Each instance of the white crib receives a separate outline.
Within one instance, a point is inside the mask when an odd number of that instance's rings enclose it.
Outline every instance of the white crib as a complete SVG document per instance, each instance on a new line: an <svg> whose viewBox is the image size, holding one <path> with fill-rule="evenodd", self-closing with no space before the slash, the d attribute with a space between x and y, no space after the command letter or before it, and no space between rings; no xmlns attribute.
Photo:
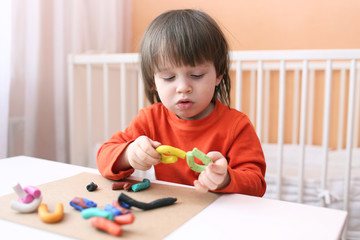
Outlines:
<svg viewBox="0 0 360 240"><path fill-rule="evenodd" d="M232 96L233 107L247 114L253 122L263 147L267 164L266 180L268 185L265 197L346 210L349 214L348 224L345 230L344 239L360 239L360 149L359 145L360 79L360 50L355 50L306 50L284 51L241 51L231 52ZM69 66L69 118L70 140L70 161L74 164L95 167L96 151L102 143L110 138L111 134L126 127L141 108L148 105L143 93L143 86L138 64L139 54L95 54L91 55L70 55L68 60Z"/></svg>

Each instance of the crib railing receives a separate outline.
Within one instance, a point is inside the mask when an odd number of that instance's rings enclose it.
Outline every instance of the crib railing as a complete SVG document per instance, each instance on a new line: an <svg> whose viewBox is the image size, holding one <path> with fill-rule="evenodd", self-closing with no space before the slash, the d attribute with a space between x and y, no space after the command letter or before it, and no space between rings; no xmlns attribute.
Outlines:
<svg viewBox="0 0 360 240"><path fill-rule="evenodd" d="M286 71L294 71L294 93L292 130L293 128L292 143L297 143L297 138L302 149L299 164L298 202L303 202L305 146L307 136L307 144L312 144L314 109L314 71L325 71L325 80L322 131L322 139L323 155L321 181L321 189L326 191L330 129L331 118L330 113L332 106L331 100L333 75L333 71L341 71L340 81L341 85L339 92L340 98L339 111L337 148L341 148L343 144L344 119L347 118L346 131L346 164L344 196L344 209L348 210L348 202L351 171L351 160L352 146L358 146L359 130L360 74L356 74L359 68L360 50L314 50L302 51L265 51L243 52L232 52L231 57L233 67L236 71L236 108L241 110L242 76L243 70L257 71L257 86L256 91L254 95L255 79L252 73L252 103L256 95L256 108L251 107L250 117L255 123L257 133L262 142L268 142L269 112L270 107L262 105L269 102L269 71L279 71L278 131L277 135L278 153L279 157L277 167L278 171L277 188L277 198L281 199L284 134L284 127L285 109ZM348 92L346 93L346 71L349 71ZM345 98L346 94L348 99L347 106L347 114L345 114ZM242 64L249 61L254 63L248 65ZM256 120L254 116L254 109L256 109ZM302 76L300 88L300 72ZM300 113L300 126L298 123ZM301 93L300 102L298 97ZM296 136L299 131L300 137ZM288 63L288 61L297 61ZM310 81L311 87L308 87Z"/></svg>
<svg viewBox="0 0 360 240"><path fill-rule="evenodd" d="M346 169L344 173L345 184L344 189L344 210L348 209L350 181L351 181L352 147L359 147L360 77L359 71L360 50L305 50L283 51L235 51L230 54L233 84L232 101L235 108L246 113L253 122L260 140L264 143L276 143L278 147L277 176L277 198L281 199L283 171L283 148L285 143L299 144L302 150L299 159L298 184L298 202L303 202L305 145L321 145L323 150L321 181L321 188L326 191L327 185L328 152L330 148L346 149ZM70 153L71 163L89 166L94 164L96 145L105 141L117 130L124 130L138 110L148 105L143 92L143 86L138 64L139 58L138 54L126 54L70 55L68 59L69 69L69 107ZM110 122L116 118L115 124ZM119 113L113 117L114 112Z"/></svg>

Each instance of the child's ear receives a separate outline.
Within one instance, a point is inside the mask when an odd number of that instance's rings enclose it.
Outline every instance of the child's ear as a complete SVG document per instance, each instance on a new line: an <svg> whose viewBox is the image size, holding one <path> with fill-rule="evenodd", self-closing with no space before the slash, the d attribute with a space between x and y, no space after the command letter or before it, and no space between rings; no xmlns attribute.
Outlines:
<svg viewBox="0 0 360 240"><path fill-rule="evenodd" d="M223 78L224 74L219 75L216 79L216 86L218 86L221 82Z"/></svg>
<svg viewBox="0 0 360 240"><path fill-rule="evenodd" d="M152 90L154 93L157 92L157 88L155 82L155 80L153 83Z"/></svg>

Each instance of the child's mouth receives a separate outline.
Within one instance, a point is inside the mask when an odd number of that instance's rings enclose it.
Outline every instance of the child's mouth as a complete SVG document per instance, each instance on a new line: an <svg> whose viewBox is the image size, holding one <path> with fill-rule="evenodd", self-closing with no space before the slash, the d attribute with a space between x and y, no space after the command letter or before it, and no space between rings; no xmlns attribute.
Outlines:
<svg viewBox="0 0 360 240"><path fill-rule="evenodd" d="M189 100L181 100L177 102L176 106L181 110L186 110L192 107L193 104L194 103Z"/></svg>

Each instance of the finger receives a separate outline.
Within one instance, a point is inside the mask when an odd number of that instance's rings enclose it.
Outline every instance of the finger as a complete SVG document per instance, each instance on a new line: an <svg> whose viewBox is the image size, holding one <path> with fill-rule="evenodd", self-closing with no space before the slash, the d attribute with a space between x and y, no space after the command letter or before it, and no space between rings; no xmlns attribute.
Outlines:
<svg viewBox="0 0 360 240"><path fill-rule="evenodd" d="M155 160L155 162L153 162L153 165L159 163L161 159L161 155L154 149L158 146L162 144L156 141L151 140L151 139L146 137L146 138L142 140L141 144L139 146L143 151L143 152L151 158Z"/></svg>
<svg viewBox="0 0 360 240"><path fill-rule="evenodd" d="M143 151L139 145L139 142L142 142L140 138L139 140L136 140L133 144L129 146L131 148L128 154L129 163L133 168L141 170L146 170L150 169L152 165L157 163L155 159L155 161L151 158Z"/></svg>
<svg viewBox="0 0 360 240"><path fill-rule="evenodd" d="M151 167L151 165L147 164L146 161L143 160L143 158L136 156L137 152L134 152L132 158L131 156L130 162L129 162L131 166L135 169L142 170L144 171L150 169Z"/></svg>
<svg viewBox="0 0 360 240"><path fill-rule="evenodd" d="M213 163L210 163L206 169L207 169L213 173L215 174L219 174L221 175L226 173L227 172L228 164L226 159L220 159Z"/></svg>
<svg viewBox="0 0 360 240"><path fill-rule="evenodd" d="M137 159L137 162L143 162L147 163L144 165L154 165L158 164L161 160L161 155L157 153L153 147L152 146L152 142L150 139L146 138L147 139L144 138L140 139L138 140L140 141L136 141L136 146L134 152L136 153L135 155Z"/></svg>
<svg viewBox="0 0 360 240"><path fill-rule="evenodd" d="M217 161L219 159L224 158L224 157L220 152L216 151L212 151L208 153L207 152L207 156L212 159L213 162Z"/></svg>
<svg viewBox="0 0 360 240"><path fill-rule="evenodd" d="M136 169L144 171L149 170L151 167L151 165L146 165L142 162L137 162L133 163L133 168Z"/></svg>
<svg viewBox="0 0 360 240"><path fill-rule="evenodd" d="M208 180L209 182L214 184L215 185L211 185L212 188L210 189L214 189L219 187L219 185L223 183L227 175L227 171L221 174L212 172L213 171L209 170L206 172L205 170L206 176L209 180ZM213 186L216 185L216 187ZM210 185L208 186L210 187Z"/></svg>
<svg viewBox="0 0 360 240"><path fill-rule="evenodd" d="M217 188L218 184L217 182L213 182L215 181L209 177L207 172L205 171L207 170L204 171L200 174L198 179L200 183L208 189L211 189L212 190Z"/></svg>
<svg viewBox="0 0 360 240"><path fill-rule="evenodd" d="M152 145L154 148L155 149L161 145L162 145L160 142L156 141L154 141L150 139L152 143Z"/></svg>
<svg viewBox="0 0 360 240"><path fill-rule="evenodd" d="M212 151L214 152L210 152L206 155L212 159L213 163L208 165L209 169L210 169L215 173L221 174L226 173L228 165L228 163L225 157L219 152L218 152Z"/></svg>
<svg viewBox="0 0 360 240"><path fill-rule="evenodd" d="M200 192L203 193L204 193L208 192L208 188L207 188L203 185L197 180L195 180L194 183L195 189Z"/></svg>
<svg viewBox="0 0 360 240"><path fill-rule="evenodd" d="M141 170L146 170L150 169L152 165L154 165L158 164L158 162L157 160L152 158L147 155L143 156L145 157L137 157L133 158L133 162L140 166L141 168Z"/></svg>

